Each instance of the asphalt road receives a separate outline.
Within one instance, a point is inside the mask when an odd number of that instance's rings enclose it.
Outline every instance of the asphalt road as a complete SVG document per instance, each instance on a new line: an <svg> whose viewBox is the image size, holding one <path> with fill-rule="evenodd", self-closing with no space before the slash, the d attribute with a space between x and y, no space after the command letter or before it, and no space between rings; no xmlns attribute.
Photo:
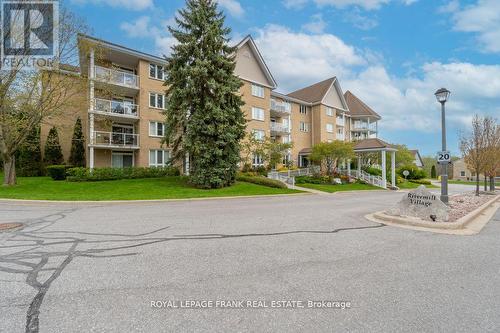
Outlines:
<svg viewBox="0 0 500 333"><path fill-rule="evenodd" d="M457 236L436 234L384 226L365 220L363 215L393 205L403 194L393 192L366 192L342 194L158 203L98 204L27 204L0 202L0 222L24 222L27 226L22 230L0 234L0 332L306 332L499 332L500 325L500 212L477 236ZM151 306L151 301L180 301L188 300L265 301L255 305L277 306L271 301L288 300L304 301L305 308L285 309L272 307L235 309L218 307L206 309L156 308ZM350 308L306 308L309 300L350 302Z"/></svg>

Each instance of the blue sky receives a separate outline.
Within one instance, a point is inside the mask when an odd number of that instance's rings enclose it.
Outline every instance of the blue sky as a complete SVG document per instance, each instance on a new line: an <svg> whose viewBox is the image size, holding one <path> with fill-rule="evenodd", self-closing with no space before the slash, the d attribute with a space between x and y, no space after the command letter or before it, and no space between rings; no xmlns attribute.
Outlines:
<svg viewBox="0 0 500 333"><path fill-rule="evenodd" d="M424 155L434 155L440 148L440 121L439 104L434 100L433 92L443 86L453 91L448 106L448 130L449 150L458 155L458 134L465 131L474 113L500 116L500 0L268 0L217 0L227 17L226 24L232 28L232 38L236 41L248 34L252 34L279 85L278 91L286 93L327 78L337 75L344 90L349 90L362 99L383 117L380 127L380 137L389 142L406 144L411 148L418 148ZM175 42L166 30L166 26L171 25L176 11L184 6L184 0L66 0L65 4L86 19L94 36L150 53L161 55L169 52L170 46Z"/></svg>

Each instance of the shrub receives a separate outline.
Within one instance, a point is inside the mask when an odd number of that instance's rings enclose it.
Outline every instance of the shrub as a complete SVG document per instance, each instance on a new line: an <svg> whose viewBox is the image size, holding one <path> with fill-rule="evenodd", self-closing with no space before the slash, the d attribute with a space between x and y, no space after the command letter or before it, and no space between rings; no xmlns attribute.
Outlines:
<svg viewBox="0 0 500 333"><path fill-rule="evenodd" d="M66 179L66 173L69 168L71 168L71 166L61 165L51 165L46 168L49 176L55 181L64 180Z"/></svg>
<svg viewBox="0 0 500 333"><path fill-rule="evenodd" d="M83 133L82 126L81 118L79 116L75 123L71 149L70 154L69 163L77 167L85 167L86 164L85 153L86 150L84 145L85 141Z"/></svg>
<svg viewBox="0 0 500 333"><path fill-rule="evenodd" d="M25 142L21 145L16 155L16 171L18 176L31 177L36 177L44 175L44 170L42 160L41 148L40 143L40 126L35 126L28 135Z"/></svg>
<svg viewBox="0 0 500 333"><path fill-rule="evenodd" d="M45 146L44 157L44 161L45 165L61 165L64 161L62 150L59 141L58 131L57 131L56 127L52 127L49 132Z"/></svg>
<svg viewBox="0 0 500 333"><path fill-rule="evenodd" d="M411 183L419 184L424 185L431 185L431 182L430 181L421 179L422 180L410 180Z"/></svg>
<svg viewBox="0 0 500 333"><path fill-rule="evenodd" d="M414 180L426 178L426 176L427 176L425 171L420 169L414 165L407 165L401 167L397 169L397 174L401 176L402 177L404 177L403 172L404 170L408 170L409 174L406 178L409 180Z"/></svg>
<svg viewBox="0 0 500 333"><path fill-rule="evenodd" d="M374 167L366 166L367 167L363 167L363 171L367 172L368 174L378 176L382 176L382 170Z"/></svg>
<svg viewBox="0 0 500 333"><path fill-rule="evenodd" d="M78 167L67 170L67 180L72 182L91 181L103 181L125 179L155 178L170 176L179 176L180 172L177 168L171 167L147 168L136 167L132 168L96 168L91 171L87 168Z"/></svg>
<svg viewBox="0 0 500 333"><path fill-rule="evenodd" d="M236 180L238 181L251 183L264 186L275 188L287 188L287 186L283 183L277 180L270 179L262 176L250 176L242 174L238 175L237 174Z"/></svg>

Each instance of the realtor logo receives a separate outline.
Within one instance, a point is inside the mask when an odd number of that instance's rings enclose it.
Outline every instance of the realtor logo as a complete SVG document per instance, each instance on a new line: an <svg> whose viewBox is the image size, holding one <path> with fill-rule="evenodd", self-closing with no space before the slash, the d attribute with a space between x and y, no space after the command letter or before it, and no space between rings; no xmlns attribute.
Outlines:
<svg viewBox="0 0 500 333"><path fill-rule="evenodd" d="M39 67L53 67L58 50L58 1L35 1L25 0L17 1L3 0L1 3L1 16L2 36L1 51L2 69L16 69Z"/></svg>

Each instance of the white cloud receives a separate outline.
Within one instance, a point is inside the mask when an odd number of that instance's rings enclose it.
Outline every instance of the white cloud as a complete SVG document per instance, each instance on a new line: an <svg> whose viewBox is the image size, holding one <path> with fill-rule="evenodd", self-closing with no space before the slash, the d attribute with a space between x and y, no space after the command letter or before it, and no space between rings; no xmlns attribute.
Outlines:
<svg viewBox="0 0 500 333"><path fill-rule="evenodd" d="M355 8L345 15L344 18L345 21L350 23L355 27L362 30L369 30L374 28L378 25L378 21L376 19L370 18L361 14L359 9Z"/></svg>
<svg viewBox="0 0 500 333"><path fill-rule="evenodd" d="M430 62L415 67L412 73L401 76L391 76L383 63L383 56L368 50L359 50L331 34L309 34L302 32L296 32L281 26L270 25L258 30L255 39L271 71L278 81L280 91L286 93L337 75L344 90L350 90L383 116L383 120L380 124L383 133L399 130L415 130L419 132L432 132L436 133L440 130L439 113L439 106L434 97L435 91L444 86L453 92L448 107L448 117L452 130L455 134L457 129L469 124L470 117L475 113L498 115L500 102L500 65L479 65L457 61L449 63Z"/></svg>
<svg viewBox="0 0 500 333"><path fill-rule="evenodd" d="M147 9L153 7L153 0L72 0L73 3L82 4L90 3L97 4L105 4L110 6L115 7L125 8L131 10L138 10L136 11Z"/></svg>
<svg viewBox="0 0 500 333"><path fill-rule="evenodd" d="M461 10L453 0L448 6L448 11L453 12L454 30L458 31L476 33L478 41L481 45L483 52L500 53L500 1L496 0L479 0L476 4L467 6Z"/></svg>
<svg viewBox="0 0 500 333"><path fill-rule="evenodd" d="M323 19L322 15L320 14L316 14L311 17L311 21L301 26L303 27L301 28L312 33L317 33L315 34L323 33L323 32L327 26L327 24Z"/></svg>
<svg viewBox="0 0 500 333"><path fill-rule="evenodd" d="M391 2L400 2L406 5L410 5L417 2L419 0L311 0L316 3L316 5L321 7L326 6L333 6L337 8L345 8L351 6L355 6L360 7L366 10L376 10L385 5ZM286 8L293 9L299 9L304 7L310 0L284 0L283 3Z"/></svg>
<svg viewBox="0 0 500 333"><path fill-rule="evenodd" d="M238 17L242 17L244 14L244 10L239 2L235 0L217 0L217 1L221 7L227 11L233 16Z"/></svg>
<svg viewBox="0 0 500 333"><path fill-rule="evenodd" d="M258 28L255 40L272 72L276 74L281 89L288 90L295 89L310 83L336 75L342 76L348 72L351 67L362 65L366 63L365 59L357 53L354 47L347 45L339 38L331 34L315 34L297 33L278 25L269 25L259 30Z"/></svg>
<svg viewBox="0 0 500 333"><path fill-rule="evenodd" d="M140 38L147 36L154 39L155 47L154 52L163 55L169 55L171 52L171 47L175 44L176 40L169 34L167 27L174 24L174 18L167 19L160 22L159 27L152 24L149 16L142 16L131 22L124 22L120 25L120 29L127 33L127 36L131 38Z"/></svg>

